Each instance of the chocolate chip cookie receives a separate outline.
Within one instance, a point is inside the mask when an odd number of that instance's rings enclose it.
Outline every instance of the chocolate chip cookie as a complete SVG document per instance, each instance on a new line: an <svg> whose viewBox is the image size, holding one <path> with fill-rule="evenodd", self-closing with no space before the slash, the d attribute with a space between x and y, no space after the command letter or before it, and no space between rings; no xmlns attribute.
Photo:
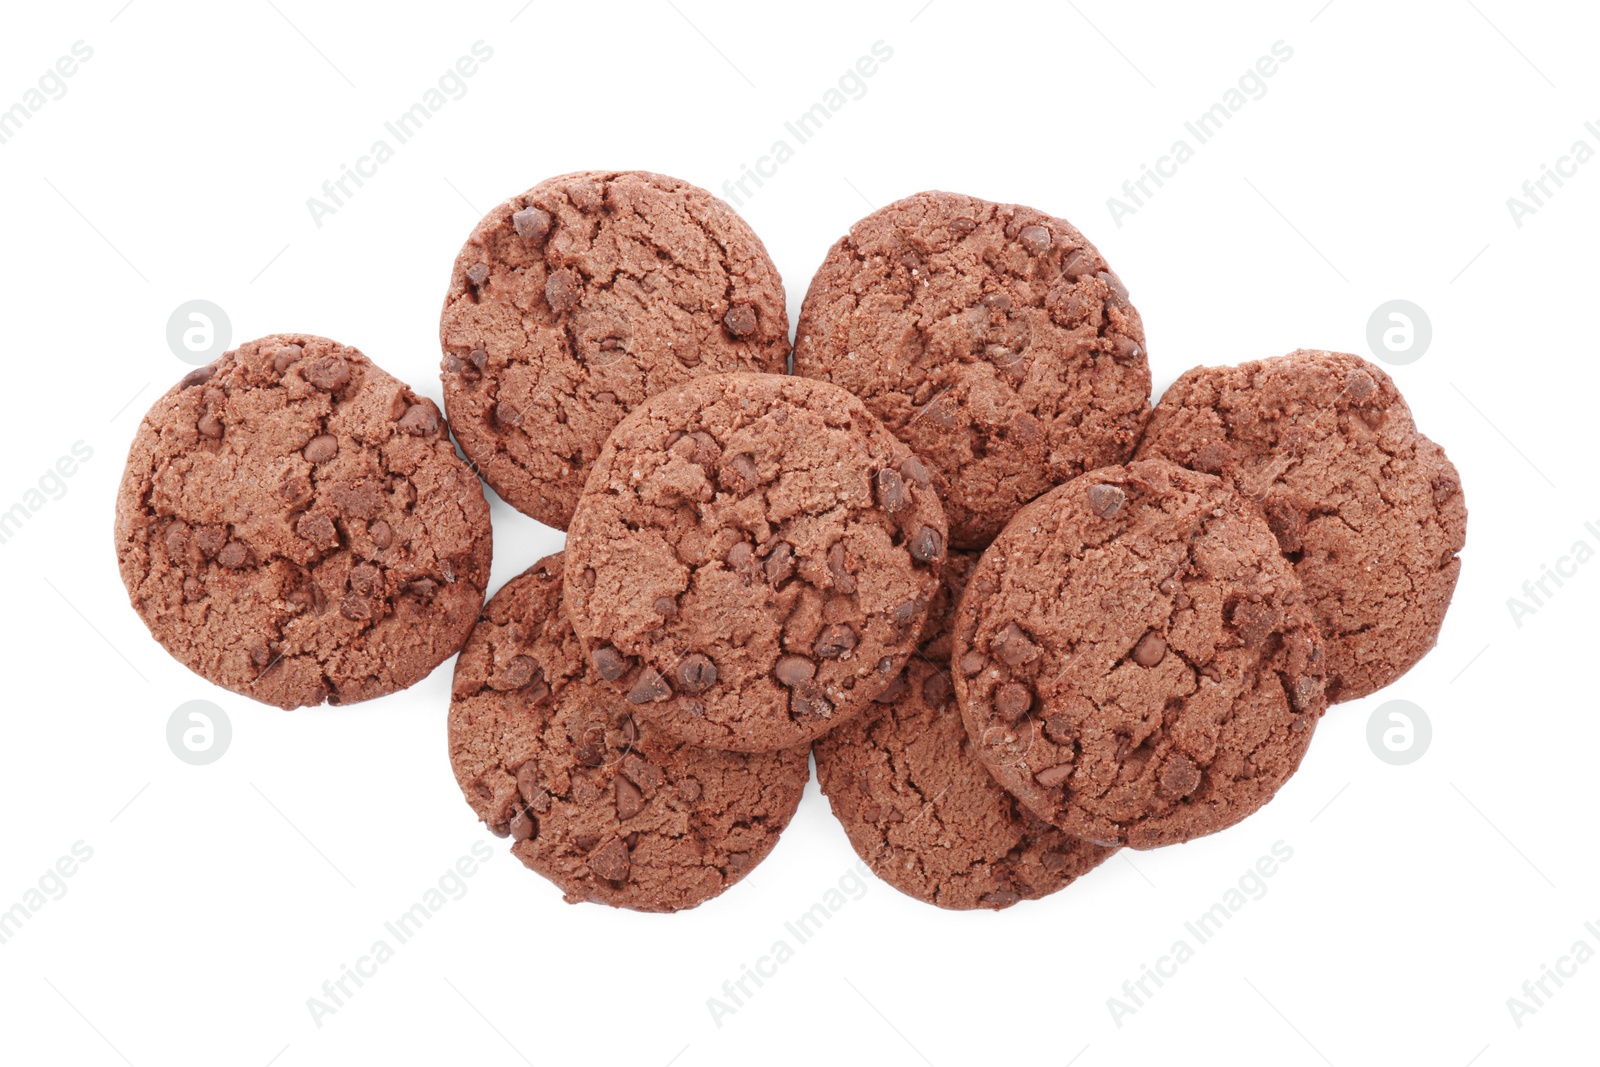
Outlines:
<svg viewBox="0 0 1600 1067"><path fill-rule="evenodd" d="M1068 835L1037 818L997 784L973 753L954 696L949 669L950 631L960 591L977 556L952 551L947 562L947 578L932 610L922 650L910 659L903 673L860 717L829 732L814 747L819 781L857 853L887 882L911 896L947 909L1000 908L1055 892L1100 863L1115 851Z"/></svg>
<svg viewBox="0 0 1600 1067"><path fill-rule="evenodd" d="M597 671L624 691L640 717L683 741L738 751L768 751L806 743L856 714L897 675L919 638L946 553L946 523L926 465L869 414L858 398L828 383L782 376L737 374L696 379L647 401L620 424L600 454L572 522L566 552L566 592L574 625L589 645Z"/></svg>
<svg viewBox="0 0 1600 1067"><path fill-rule="evenodd" d="M560 887L569 902L592 901L644 911L680 911L716 896L743 877L769 853L798 805L808 774L807 749L746 755L699 748L670 740L632 716L627 701L593 673L562 603L562 556L556 553L512 580L490 600L456 664L449 723L450 756L455 776L470 806L493 832L513 839L512 851L522 862Z"/></svg>
<svg viewBox="0 0 1600 1067"><path fill-rule="evenodd" d="M949 519L952 546L979 549L995 536L1019 507L1051 487L1089 469L1125 461L1131 455L1149 408L1150 379L1141 321L1122 283L1090 242L1068 222L1027 207L999 204L952 193L924 191L862 218L832 247L806 294L797 331L793 373L831 381L861 396L870 411L926 460Z"/></svg>
<svg viewBox="0 0 1600 1067"><path fill-rule="evenodd" d="M190 669L222 687L283 708L371 699L412 685L462 646L482 604L492 556L489 514L479 481L456 455L437 408L354 349L310 334L285 334L255 340L190 373L151 407L132 442L117 501L115 536L120 571L133 605L158 642Z"/></svg>
<svg viewBox="0 0 1600 1067"><path fill-rule="evenodd" d="M957 696L976 750L997 780L1040 816L1068 833L1100 843L1147 848L1193 839L1233 824L1264 805L1297 768L1325 706L1321 640L1306 597L1260 512L1217 478L1155 459L1089 472L1025 506L985 553L970 580L958 613L952 652Z"/></svg>
<svg viewBox="0 0 1600 1067"><path fill-rule="evenodd" d="M1280 358L1186 372L1161 398L1139 449L1140 457L1160 457L1221 476L1261 506L1285 556L1291 561L1324 636L1329 702L1347 701L1370 694L1399 678L1433 647L1458 578L1466 528L1466 508L1458 473L1441 448L1418 432L1409 409L1388 375L1375 365L1348 353L1302 350Z"/></svg>
<svg viewBox="0 0 1600 1067"><path fill-rule="evenodd" d="M457 441L490 485L511 505L554 528L565 529L590 467L604 440L626 413L649 396L696 376L733 371L784 372L790 346L782 280L758 237L724 202L685 181L647 172L586 171L552 178L494 208L472 232L455 263L440 325L445 403Z"/></svg>

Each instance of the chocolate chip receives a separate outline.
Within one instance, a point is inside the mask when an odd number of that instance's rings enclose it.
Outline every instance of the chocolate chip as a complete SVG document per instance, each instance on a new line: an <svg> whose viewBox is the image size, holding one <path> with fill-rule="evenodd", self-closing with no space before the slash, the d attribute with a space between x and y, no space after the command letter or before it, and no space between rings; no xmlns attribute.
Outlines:
<svg viewBox="0 0 1600 1067"><path fill-rule="evenodd" d="M1097 259L1091 251L1084 249L1075 252L1063 265L1062 270L1068 279L1074 280L1094 272L1098 265Z"/></svg>
<svg viewBox="0 0 1600 1067"><path fill-rule="evenodd" d="M538 663L532 657L525 655L517 655L512 658L501 672L501 680L505 689L512 690L522 689L534 681L540 670Z"/></svg>
<svg viewBox="0 0 1600 1067"><path fill-rule="evenodd" d="M282 346L275 350L273 364L275 372L281 374L302 357L303 351L302 345L294 344Z"/></svg>
<svg viewBox="0 0 1600 1067"><path fill-rule="evenodd" d="M370 619L374 612L374 604L367 598L355 593L349 593L342 598L340 608L341 614L350 621L361 622Z"/></svg>
<svg viewBox="0 0 1600 1067"><path fill-rule="evenodd" d="M621 839L614 839L589 855L586 866L597 877L614 882L623 882L629 878L631 871L631 861L627 847Z"/></svg>
<svg viewBox="0 0 1600 1067"><path fill-rule="evenodd" d="M416 436L431 435L438 430L440 420L431 402L422 402L410 406L398 421L397 426L402 432Z"/></svg>
<svg viewBox="0 0 1600 1067"><path fill-rule="evenodd" d="M536 837L538 830L537 820L525 810L517 808L509 821L509 829L511 837L517 841L529 840Z"/></svg>
<svg viewBox="0 0 1600 1067"><path fill-rule="evenodd" d="M678 605L675 599L669 596L657 597L652 606L653 611L664 619L670 619L676 617L679 613Z"/></svg>
<svg viewBox="0 0 1600 1067"><path fill-rule="evenodd" d="M802 718L816 719L829 717L834 710L832 704L826 697L818 686L811 682L802 682L791 694L790 706L792 714Z"/></svg>
<svg viewBox="0 0 1600 1067"><path fill-rule="evenodd" d="M550 307L557 313L567 311L577 303L580 293L580 285L577 273L567 267L550 274L545 287L545 296Z"/></svg>
<svg viewBox="0 0 1600 1067"><path fill-rule="evenodd" d="M180 521L174 521L167 524L163 531L162 537L170 559L176 560L185 554L188 546L189 532L187 526Z"/></svg>
<svg viewBox="0 0 1600 1067"><path fill-rule="evenodd" d="M1096 273L1096 277L1111 289L1115 298L1115 303L1124 303L1128 300L1129 292L1118 276L1108 271L1102 270Z"/></svg>
<svg viewBox="0 0 1600 1067"><path fill-rule="evenodd" d="M499 401L494 408L494 416L497 423L503 427L514 427L520 425L524 417L517 407L507 401Z"/></svg>
<svg viewBox="0 0 1600 1067"><path fill-rule="evenodd" d="M608 645L595 649L591 657L592 665L605 681L617 681L628 669L627 661L617 649Z"/></svg>
<svg viewBox="0 0 1600 1067"><path fill-rule="evenodd" d="M404 588L405 592L424 601L431 600L438 588L438 583L430 579L424 578L409 582Z"/></svg>
<svg viewBox="0 0 1600 1067"><path fill-rule="evenodd" d="M660 787L665 781L664 772L636 753L628 753L621 762L621 771L627 778L646 792L652 792Z"/></svg>
<svg viewBox="0 0 1600 1067"><path fill-rule="evenodd" d="M335 458L339 451L339 445L338 438L331 434L321 434L311 439L304 448L302 454L306 461L315 464L325 463Z"/></svg>
<svg viewBox="0 0 1600 1067"><path fill-rule="evenodd" d="M981 303L983 307L1001 311L1008 311L1012 306L1012 300L1009 294L1004 292L988 292L982 298Z"/></svg>
<svg viewBox="0 0 1600 1067"><path fill-rule="evenodd" d="M321 512L307 512L294 522L294 532L322 550L327 550L339 543L339 528L334 528L333 521Z"/></svg>
<svg viewBox="0 0 1600 1067"><path fill-rule="evenodd" d="M1032 704L1032 694L1026 686L1016 682L1009 682L999 688L994 699L995 710L998 717L1007 722L1015 722L1021 719L1029 710Z"/></svg>
<svg viewBox="0 0 1600 1067"><path fill-rule="evenodd" d="M1167 643L1164 637L1153 630L1143 635L1132 651L1132 657L1137 664L1144 667L1152 667L1160 663L1164 657L1167 649Z"/></svg>
<svg viewBox="0 0 1600 1067"><path fill-rule="evenodd" d="M977 225L976 221L970 218L964 217L959 217L951 220L947 225L950 231L958 235L965 235L971 233L976 229Z"/></svg>
<svg viewBox="0 0 1600 1067"><path fill-rule="evenodd" d="M327 356L316 361L303 372L304 379L318 389L328 392L336 391L349 383L351 379L351 371L348 364L344 359L334 356Z"/></svg>
<svg viewBox="0 0 1600 1067"><path fill-rule="evenodd" d="M748 453L740 453L733 456L724 463L717 474L718 487L734 496L743 496L754 490L760 483L760 476L753 456Z"/></svg>
<svg viewBox="0 0 1600 1067"><path fill-rule="evenodd" d="M886 688L876 696L872 698L873 702L883 704L890 704L901 698L910 688L903 671L894 677Z"/></svg>
<svg viewBox="0 0 1600 1067"><path fill-rule="evenodd" d="M984 906L999 909L1011 906L1019 902L1023 898L1018 891L1011 889L999 889L985 893L978 900Z"/></svg>
<svg viewBox="0 0 1600 1067"><path fill-rule="evenodd" d="M1163 788L1168 792L1178 796L1188 796L1199 786L1202 776L1200 769L1189 759L1181 754L1172 754L1167 760L1160 773L1160 781Z"/></svg>
<svg viewBox="0 0 1600 1067"><path fill-rule="evenodd" d="M775 586L786 580L794 574L796 569L793 547L787 541L779 541L772 548L764 564L764 569L768 582Z"/></svg>
<svg viewBox="0 0 1600 1067"><path fill-rule="evenodd" d="M931 476L925 463L919 458L913 455L901 461L898 468L901 474L919 488L929 488L931 484Z"/></svg>
<svg viewBox="0 0 1600 1067"><path fill-rule="evenodd" d="M224 430L223 424L209 409L198 418L196 425L197 431L204 436L213 440L218 440L223 436Z"/></svg>
<svg viewBox="0 0 1600 1067"><path fill-rule="evenodd" d="M778 659L773 670L774 677L784 686L795 687L807 682L815 675L816 665L811 659L797 655L785 655Z"/></svg>
<svg viewBox="0 0 1600 1067"><path fill-rule="evenodd" d="M293 507L299 506L310 500L313 492L311 482L304 474L294 473L287 477L277 490L279 497Z"/></svg>
<svg viewBox="0 0 1600 1067"><path fill-rule="evenodd" d="M1346 389L1353 398L1360 400L1372 394L1377 388L1377 383L1370 374L1363 370L1357 368L1347 378Z"/></svg>
<svg viewBox="0 0 1600 1067"><path fill-rule="evenodd" d="M1125 503L1126 493L1119 487L1105 483L1089 486L1088 495L1091 507L1099 517L1109 519L1118 513Z"/></svg>
<svg viewBox="0 0 1600 1067"><path fill-rule="evenodd" d="M1042 788L1055 788L1062 785L1071 778L1074 768L1072 763L1065 763L1056 765L1041 771L1035 775L1035 780Z"/></svg>
<svg viewBox="0 0 1600 1067"><path fill-rule="evenodd" d="M182 378L178 384L180 390L185 389L208 382L216 371L216 364L212 363L192 370Z"/></svg>
<svg viewBox="0 0 1600 1067"><path fill-rule="evenodd" d="M959 665L963 673L967 675L976 675L984 669L988 661L982 653L974 649L969 649L961 658Z"/></svg>
<svg viewBox="0 0 1600 1067"><path fill-rule="evenodd" d="M582 765L592 767L601 766L605 761L607 747L604 726L592 723L583 727L574 747L574 758Z"/></svg>
<svg viewBox="0 0 1600 1067"><path fill-rule="evenodd" d="M1076 742L1076 733L1069 718L1061 713L1047 717L1044 723L1044 733L1047 739L1058 746L1070 746Z"/></svg>
<svg viewBox="0 0 1600 1067"><path fill-rule="evenodd" d="M249 561L250 553L246 546L237 541L229 541L216 555L217 562L223 566L234 570L242 567Z"/></svg>
<svg viewBox="0 0 1600 1067"><path fill-rule="evenodd" d="M820 659L834 659L842 657L857 646L858 638L855 632L850 626L841 623L826 627L813 645L813 653Z"/></svg>
<svg viewBox="0 0 1600 1067"><path fill-rule="evenodd" d="M991 645L996 655L1010 667L1019 667L1031 662L1039 656L1039 649L1015 622L1009 622L992 640Z"/></svg>
<svg viewBox="0 0 1600 1067"><path fill-rule="evenodd" d="M630 703L641 704L656 702L667 699L672 695L672 691L666 679L654 668L646 667L628 693L627 698Z"/></svg>
<svg viewBox="0 0 1600 1067"><path fill-rule="evenodd" d="M942 708L949 699L952 691L951 683L944 673L936 672L927 676L923 685L923 698L929 706L937 709Z"/></svg>
<svg viewBox="0 0 1600 1067"><path fill-rule="evenodd" d="M723 318L723 322L729 333L736 337L744 337L754 332L759 324L756 309L748 303L739 303L730 306Z"/></svg>
<svg viewBox="0 0 1600 1067"><path fill-rule="evenodd" d="M891 620L897 629L903 629L908 628L920 618L926 609L926 603L920 599L915 599L898 604L891 612Z"/></svg>
<svg viewBox="0 0 1600 1067"><path fill-rule="evenodd" d="M1261 644L1280 624L1280 615L1276 610L1265 604L1248 601L1242 601L1234 606L1230 620L1245 647L1253 647Z"/></svg>
<svg viewBox="0 0 1600 1067"><path fill-rule="evenodd" d="M217 525L205 525L197 528L194 532L192 542L202 555L208 559L216 556L226 542L227 536L225 528Z"/></svg>
<svg viewBox="0 0 1600 1067"><path fill-rule="evenodd" d="M698 694L710 688L717 681L717 670L710 658L700 653L691 653L680 662L675 673L680 691L691 694Z"/></svg>
<svg viewBox="0 0 1600 1067"><path fill-rule="evenodd" d="M249 651L252 662L258 667L265 667L271 662L272 656L268 643L264 639L257 638L252 641Z"/></svg>
<svg viewBox="0 0 1600 1067"><path fill-rule="evenodd" d="M915 560L926 563L936 561L944 556L944 541L942 535L931 526L923 525L911 539L908 546L911 555Z"/></svg>
<svg viewBox="0 0 1600 1067"><path fill-rule="evenodd" d="M893 514L903 510L909 502L909 495L900 474L893 469L885 468L877 472L875 479L876 496L878 503L886 512Z"/></svg>
<svg viewBox="0 0 1600 1067"><path fill-rule="evenodd" d="M529 245L538 245L542 243L552 227L553 219L550 214L536 207L528 206L512 214L512 222L517 234Z"/></svg>
<svg viewBox="0 0 1600 1067"><path fill-rule="evenodd" d="M740 541L732 545L725 554L724 561L731 569L737 572L744 572L749 569L754 553L750 544L744 541Z"/></svg>
<svg viewBox="0 0 1600 1067"><path fill-rule="evenodd" d="M828 550L827 563L833 586L840 594L849 595L856 590L856 580L847 567L847 559L844 544L840 541L833 544Z"/></svg>
<svg viewBox="0 0 1600 1067"><path fill-rule="evenodd" d="M646 802L641 791L628 779L619 775L614 780L616 813L619 820L626 820L638 814L645 808Z"/></svg>
<svg viewBox="0 0 1600 1067"><path fill-rule="evenodd" d="M489 276L490 269L487 263L480 262L474 264L466 270L466 278L475 286L482 286Z"/></svg>
<svg viewBox="0 0 1600 1067"><path fill-rule="evenodd" d="M369 535L378 549L386 549L393 543L393 532L389 523L384 520L378 520L369 527Z"/></svg>
<svg viewBox="0 0 1600 1067"><path fill-rule="evenodd" d="M1018 240L1030 254L1038 255L1048 250L1050 246L1052 238L1051 232L1045 227L1037 224L1024 227L1018 234Z"/></svg>

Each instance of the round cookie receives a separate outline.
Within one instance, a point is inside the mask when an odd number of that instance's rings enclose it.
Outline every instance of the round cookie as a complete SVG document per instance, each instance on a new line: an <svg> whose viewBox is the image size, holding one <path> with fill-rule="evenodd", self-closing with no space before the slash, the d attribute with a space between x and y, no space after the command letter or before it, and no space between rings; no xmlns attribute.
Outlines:
<svg viewBox="0 0 1600 1067"><path fill-rule="evenodd" d="M436 407L352 348L302 333L255 340L190 373L153 405L136 431L117 498L115 536L120 571L134 607L159 643L184 665L217 685L282 708L365 700L411 686L461 647L482 604L492 556L490 519L480 482L456 454Z"/></svg>
<svg viewBox="0 0 1600 1067"><path fill-rule="evenodd" d="M726 375L697 379L646 402L618 426L597 461L572 523L566 550L567 595L574 625L589 644L597 670L621 688L642 716L684 741L739 751L766 751L804 744L855 715L892 681L917 643L945 556L947 527L924 464L868 413L858 398L827 383L774 375Z"/></svg>
<svg viewBox="0 0 1600 1067"><path fill-rule="evenodd" d="M1439 446L1418 432L1408 407L1386 372L1355 355L1302 349L1287 356L1228 367L1194 368L1173 384L1157 406L1139 450L1140 457L1159 457L1221 476L1261 506L1285 556L1291 561L1323 633L1330 704L1363 697L1397 680L1433 647L1458 578L1466 528L1466 510L1458 473Z"/></svg>
<svg viewBox="0 0 1600 1067"><path fill-rule="evenodd" d="M594 458L616 423L647 397L696 376L733 371L784 372L789 351L787 311L781 279L758 236L722 201L686 182L645 171L588 171L554 177L496 207L476 226L455 262L440 324L445 405L458 443L492 488L514 507L557 529L565 529Z"/></svg>
<svg viewBox="0 0 1600 1067"><path fill-rule="evenodd" d="M889 205L857 222L830 250L804 298L797 333L793 373L834 382L861 396L870 411L928 462L948 516L953 547L981 549L1025 502L1086 470L1124 461L1131 455L1149 409L1150 380L1141 321L1123 285L1090 242L1069 223L1029 208L943 192L923 192Z"/></svg>
<svg viewBox="0 0 1600 1067"><path fill-rule="evenodd" d="M467 802L494 833L513 838L512 851L522 862L560 887L569 903L588 901L652 912L681 910L715 897L742 878L769 853L796 809L809 774L806 749L744 755L675 743L631 716L625 700L593 673L562 604L562 558L558 552L511 580L490 600L456 664L449 720L449 757Z"/></svg>
<svg viewBox="0 0 1600 1067"><path fill-rule="evenodd" d="M892 685L859 718L827 733L813 747L819 782L857 853L887 882L917 899L950 909L1000 908L1055 892L1105 860L1115 851L1068 835L1037 818L997 784L970 749L968 735L955 704L949 669L950 628L966 574L975 565L977 556L953 551L947 562L947 579L930 613L929 638Z"/></svg>
<svg viewBox="0 0 1600 1067"><path fill-rule="evenodd" d="M987 551L972 576L958 612L952 653L957 697L977 751L997 780L1040 816L1068 833L1102 843L1147 848L1193 839L1233 824L1264 805L1297 768L1325 705L1320 637L1302 591L1259 511L1215 477L1156 460L1091 471L1025 507Z"/></svg>

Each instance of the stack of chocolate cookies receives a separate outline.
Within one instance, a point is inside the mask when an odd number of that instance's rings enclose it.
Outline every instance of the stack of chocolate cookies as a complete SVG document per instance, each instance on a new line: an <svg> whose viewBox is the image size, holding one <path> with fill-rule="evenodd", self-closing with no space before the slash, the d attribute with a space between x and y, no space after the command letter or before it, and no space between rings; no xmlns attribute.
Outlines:
<svg viewBox="0 0 1600 1067"><path fill-rule="evenodd" d="M551 179L493 210L456 259L441 324L446 421L354 350L301 335L255 341L184 380L151 409L134 444L118 507L118 555L134 604L169 651L218 684L283 707L366 699L414 682L459 648L449 720L450 761L469 805L521 860L577 900L662 912L694 906L734 884L769 852L797 808L814 754L821 784L858 854L897 889L945 908L999 908L1060 890L1121 847L1152 848L1219 831L1261 808L1296 769L1328 704L1364 696L1396 679L1432 647L1457 577L1466 516L1457 474L1380 369L1353 356L1319 351L1185 374L1152 411L1143 326L1121 279L1074 226L1033 209L924 192L873 213L833 246L806 295L792 355L781 280L759 239L723 202L679 180L638 172L585 172ZM565 551L539 561L482 604L489 548L488 514L475 472L513 506L568 533Z"/></svg>

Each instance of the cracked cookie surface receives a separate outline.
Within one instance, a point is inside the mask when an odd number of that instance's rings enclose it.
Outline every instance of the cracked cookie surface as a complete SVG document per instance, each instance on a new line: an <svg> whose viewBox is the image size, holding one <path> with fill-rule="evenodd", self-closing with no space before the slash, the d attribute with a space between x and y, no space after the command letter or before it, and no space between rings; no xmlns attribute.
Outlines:
<svg viewBox="0 0 1600 1067"><path fill-rule="evenodd" d="M958 610L952 653L956 692L975 750L997 780L1043 818L1071 834L1096 842L1146 848L1188 840L1230 826L1265 804L1298 767L1325 703L1320 637L1305 596L1260 512L1217 479L1158 459L1088 472L1026 506L982 556Z"/></svg>
<svg viewBox="0 0 1600 1067"><path fill-rule="evenodd" d="M1302 349L1287 356L1228 367L1194 368L1179 378L1158 403L1138 452L1220 475L1262 507L1286 557L1292 562L1325 637L1329 702L1351 701L1382 688L1400 677L1433 647L1457 582L1468 517L1458 473L1439 446L1417 431L1411 412L1389 376L1378 366L1349 354Z"/></svg>
<svg viewBox="0 0 1600 1067"><path fill-rule="evenodd" d="M1122 462L1130 456L1149 410L1150 379L1142 323L1123 285L1091 243L1068 222L1029 208L943 192L923 192L889 205L857 222L831 249L807 291L797 330L793 373L834 382L861 396L870 411L928 462L947 513L954 548L980 548L987 544L1025 502L1086 470Z"/></svg>
<svg viewBox="0 0 1600 1067"><path fill-rule="evenodd" d="M807 749L741 755L674 742L633 717L625 699L593 672L565 611L562 594L560 553L541 560L490 599L457 662L449 720L449 758L467 803L493 832L513 839L512 851L522 862L560 887L569 902L591 901L643 911L674 911L694 906L727 890L768 854L796 809L809 775Z"/></svg>
<svg viewBox="0 0 1600 1067"><path fill-rule="evenodd" d="M136 431L118 493L115 530L119 568L133 605L156 639L179 661L217 685L283 708L370 699L412 685L462 646L481 606L490 566L491 530L480 482L456 455L435 405L377 367L357 350L310 334L284 334L252 341L188 375L153 405Z"/></svg>
<svg viewBox="0 0 1600 1067"><path fill-rule="evenodd" d="M784 372L789 351L787 314L782 282L760 239L728 205L700 188L663 175L634 171L586 171L554 177L496 207L475 228L455 262L440 324L445 405L456 438L489 485L514 507L557 529L565 529L591 466L608 434L632 408L656 393L696 376L735 371Z"/></svg>
<svg viewBox="0 0 1600 1067"><path fill-rule="evenodd" d="M951 627L962 588L977 559L976 554L950 552L943 587L932 605L925 640L899 677L855 720L836 728L817 741L814 748L819 782L856 851L881 878L910 896L949 909L1000 908L1053 893L1104 861L1115 851L1065 834L1034 815L997 784L974 753L955 701L950 672Z"/></svg>
<svg viewBox="0 0 1600 1067"><path fill-rule="evenodd" d="M889 684L917 643L946 555L946 525L925 464L870 415L857 397L826 383L784 376L736 374L697 379L648 401L619 425L599 457L574 517L566 549L566 591L573 623L588 644L598 671L622 690L641 716L685 741L740 751L766 751L806 743L854 715Z"/></svg>

